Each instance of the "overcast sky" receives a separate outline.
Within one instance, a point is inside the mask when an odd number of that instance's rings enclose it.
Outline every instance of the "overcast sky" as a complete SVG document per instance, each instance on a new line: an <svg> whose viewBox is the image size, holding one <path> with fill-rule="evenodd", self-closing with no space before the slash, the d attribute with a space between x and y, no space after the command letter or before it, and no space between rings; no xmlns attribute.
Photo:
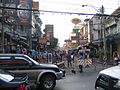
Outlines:
<svg viewBox="0 0 120 90"><path fill-rule="evenodd" d="M104 6L105 10L105 14L110 14L116 9L117 9L120 4L120 1L118 0L36 0L34 1L39 1L40 10L53 11L68 12L81 13L92 14L99 13L99 10L102 5ZM87 15L78 15L70 14L50 13L44 13L46 12L42 13L41 11L41 16L40 14L43 23L42 28L44 28L45 24L53 24L54 26L54 33L55 37L59 39L60 46L62 46L64 42L64 40L69 38L70 32L72 32L72 30L74 26L74 24L70 21L74 18L78 18L82 20L87 19L85 18L90 18L93 16ZM81 6L84 5L88 5L84 7Z"/></svg>

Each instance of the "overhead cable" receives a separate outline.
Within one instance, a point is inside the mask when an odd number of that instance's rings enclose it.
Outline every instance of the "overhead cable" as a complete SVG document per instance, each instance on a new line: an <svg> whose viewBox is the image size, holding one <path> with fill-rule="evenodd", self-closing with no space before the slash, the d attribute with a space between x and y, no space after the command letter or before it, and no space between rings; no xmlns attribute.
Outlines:
<svg viewBox="0 0 120 90"><path fill-rule="evenodd" d="M20 10L33 11L45 12L52 13L56 13L67 14L74 15L72 14L81 15L91 15L104 16L109 16L120 17L120 15L113 15L103 14L99 14L95 13L97 14L84 13L71 12L67 12L57 11L51 11L45 10L31 9L20 8L8 7L1 7L0 5L0 8L5 9L9 9Z"/></svg>

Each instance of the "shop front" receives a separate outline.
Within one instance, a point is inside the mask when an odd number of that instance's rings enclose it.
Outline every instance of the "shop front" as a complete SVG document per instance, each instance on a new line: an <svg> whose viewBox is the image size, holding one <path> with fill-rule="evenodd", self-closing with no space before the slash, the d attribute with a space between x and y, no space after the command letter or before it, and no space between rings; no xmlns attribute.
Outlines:
<svg viewBox="0 0 120 90"><path fill-rule="evenodd" d="M120 33L116 33L118 34L115 34L111 36L107 36L106 39L106 43L107 51L109 51L109 55L110 59L113 59L113 55L115 51L116 52L120 55Z"/></svg>

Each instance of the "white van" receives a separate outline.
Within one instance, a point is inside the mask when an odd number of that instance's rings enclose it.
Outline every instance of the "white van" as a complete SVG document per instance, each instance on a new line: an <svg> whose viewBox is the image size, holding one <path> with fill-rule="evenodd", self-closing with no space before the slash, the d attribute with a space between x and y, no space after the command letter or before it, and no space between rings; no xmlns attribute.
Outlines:
<svg viewBox="0 0 120 90"><path fill-rule="evenodd" d="M118 66L114 66L103 70L101 72L100 70L99 76L98 76L96 81L95 84L95 90L120 90L120 63Z"/></svg>

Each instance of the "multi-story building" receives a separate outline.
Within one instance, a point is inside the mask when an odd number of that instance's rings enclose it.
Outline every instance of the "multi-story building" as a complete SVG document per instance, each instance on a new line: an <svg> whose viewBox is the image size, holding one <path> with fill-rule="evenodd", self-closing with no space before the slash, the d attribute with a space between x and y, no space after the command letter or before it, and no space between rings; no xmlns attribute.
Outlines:
<svg viewBox="0 0 120 90"><path fill-rule="evenodd" d="M11 41L14 40L18 40L18 34L16 34L15 26L16 22L16 17L15 19L16 14L16 10L14 9L8 9L11 8L16 8L16 4L15 0L0 0L0 7L4 7L0 9L0 52L4 52L2 53L7 52L9 52L11 48L12 49L16 48L14 46L15 44Z"/></svg>
<svg viewBox="0 0 120 90"><path fill-rule="evenodd" d="M100 45L101 47L103 44L103 34L102 25L103 24L102 21L101 15L100 17L98 14L96 14L88 21L89 25L89 30L90 28L89 33L89 41L90 45L89 45L92 50L95 50L95 52L99 52L99 49L101 49Z"/></svg>
<svg viewBox="0 0 120 90"><path fill-rule="evenodd" d="M42 22L40 18L39 6L39 2L33 2L32 4L32 8L34 11L32 13L32 48L37 49L35 50L40 50L41 46L39 42L39 39L43 37L42 31L41 30Z"/></svg>
<svg viewBox="0 0 120 90"><path fill-rule="evenodd" d="M89 19L85 19L83 24L80 30L80 43L81 47L82 45L86 45L86 44L90 43L90 32Z"/></svg>
<svg viewBox="0 0 120 90"><path fill-rule="evenodd" d="M45 36L47 39L48 40L50 41L54 39L54 26L52 25L47 24L46 26L45 24L45 30L44 28Z"/></svg>
<svg viewBox="0 0 120 90"><path fill-rule="evenodd" d="M96 14L90 19L86 19L84 23L83 23L80 28L79 26L79 31L76 33L79 33L79 47L88 45L91 48L99 53L102 52L100 53L105 54L101 56L106 56L106 54L109 59L112 59L112 57L114 53L114 52L118 52L119 56L120 54L120 20L119 15L120 11L120 7L118 7L111 15L107 15L103 14L102 15L98 14ZM72 35L70 39L68 40L66 40L66 42L65 46L69 46L69 48L71 47L71 43L76 43L78 39L76 36L78 36L74 33L72 33ZM104 51L101 51L102 50Z"/></svg>
<svg viewBox="0 0 120 90"><path fill-rule="evenodd" d="M104 21L105 27L104 26L105 30L105 41L106 49L109 53L110 57L111 60L114 53L114 52L118 52L116 53L120 54L120 20L119 15L120 11L120 7L116 9L110 16L106 17L105 23Z"/></svg>
<svg viewBox="0 0 120 90"><path fill-rule="evenodd" d="M17 48L17 46L19 46L27 48L32 48L32 41L36 40L31 38L33 37L31 36L36 36L40 37L41 35L41 21L39 17L38 13L36 14L33 12L28 9L33 9L32 8L32 0L16 0L18 1L14 0L0 0L0 6L2 7L0 11L0 33L1 35L0 40L1 38L0 46L1 52L11 52L12 50L16 50ZM27 9L29 10L18 10L22 8L23 9ZM36 35L34 34L37 33Z"/></svg>

